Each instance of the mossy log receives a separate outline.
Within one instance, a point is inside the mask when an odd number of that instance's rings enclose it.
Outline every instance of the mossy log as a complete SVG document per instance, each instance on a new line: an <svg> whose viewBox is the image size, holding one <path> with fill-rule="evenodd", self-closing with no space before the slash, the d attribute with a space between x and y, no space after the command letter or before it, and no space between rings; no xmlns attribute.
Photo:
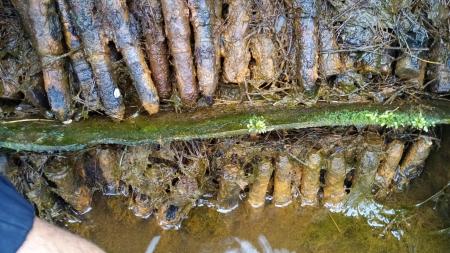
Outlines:
<svg viewBox="0 0 450 253"><path fill-rule="evenodd" d="M253 131L262 132L284 129L297 129L314 127L358 125L356 126L375 125L429 127L435 124L450 124L450 103L445 101L432 101L419 104L410 103L406 104L379 105L369 104L319 105L310 108L300 107L231 107L221 108L217 106L190 113L185 113L181 118L179 114L168 112L152 116L152 120L148 121L148 116L142 116L118 123L106 118L91 117L89 119L63 126L60 122L37 119L10 121L0 122L0 147L9 149L40 152L71 151L83 149L87 147L99 144L118 144L131 145L167 142L175 140L185 140L227 137L247 134ZM255 128L251 123L255 118L259 121Z"/></svg>

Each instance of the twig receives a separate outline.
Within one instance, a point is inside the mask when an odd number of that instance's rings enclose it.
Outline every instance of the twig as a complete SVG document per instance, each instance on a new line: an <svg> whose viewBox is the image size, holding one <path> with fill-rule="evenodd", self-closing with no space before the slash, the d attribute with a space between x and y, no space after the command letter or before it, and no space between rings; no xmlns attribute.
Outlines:
<svg viewBox="0 0 450 253"><path fill-rule="evenodd" d="M56 120L46 119L22 119L20 120L4 121L0 122L2 124L10 124L24 122L52 122Z"/></svg>
<svg viewBox="0 0 450 253"><path fill-rule="evenodd" d="M401 47L395 47L379 45L371 45L369 46L365 46L353 48L347 48L335 50L327 50L321 51L318 53L323 54L329 54L345 52L365 51L366 51L369 49L378 49L397 50L405 50L405 48ZM415 51L429 51L429 48L411 48L408 50Z"/></svg>
<svg viewBox="0 0 450 253"><path fill-rule="evenodd" d="M440 195L443 192L450 186L450 180L443 188L425 200L415 205L415 207L419 207L436 197Z"/></svg>
<svg viewBox="0 0 450 253"><path fill-rule="evenodd" d="M442 65L442 63L440 62L431 61L423 59L415 55L408 52L405 52L412 57L417 59L423 62L431 64Z"/></svg>
<svg viewBox="0 0 450 253"><path fill-rule="evenodd" d="M342 233L338 225L335 221L330 212L328 212L329 217L330 217L337 229L339 233Z"/></svg>

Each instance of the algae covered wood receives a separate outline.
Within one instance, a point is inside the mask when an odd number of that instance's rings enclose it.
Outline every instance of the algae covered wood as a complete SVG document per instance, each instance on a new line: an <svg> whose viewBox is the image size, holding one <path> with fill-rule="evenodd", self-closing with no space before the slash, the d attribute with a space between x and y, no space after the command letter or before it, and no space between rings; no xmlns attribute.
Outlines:
<svg viewBox="0 0 450 253"><path fill-rule="evenodd" d="M247 134L254 131L261 132L283 129L297 129L311 127L365 125L411 126L424 129L435 124L450 124L450 103L445 101L435 101L418 104L395 104L386 106L365 104L319 105L310 108L300 107L276 107L272 106L264 107L221 107L217 106L183 114L183 117L173 112L160 113L151 117L143 116L121 122L114 122L108 119L94 117L67 125L62 124L56 121L40 120L28 120L6 121L0 122L0 147L18 150L42 152L79 150L97 144L121 144L130 145L165 142L175 140L186 140L225 137Z"/></svg>

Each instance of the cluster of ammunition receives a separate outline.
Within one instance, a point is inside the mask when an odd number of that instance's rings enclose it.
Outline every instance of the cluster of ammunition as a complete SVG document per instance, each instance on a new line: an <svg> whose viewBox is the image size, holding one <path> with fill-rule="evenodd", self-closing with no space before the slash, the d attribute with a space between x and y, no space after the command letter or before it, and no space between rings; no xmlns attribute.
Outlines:
<svg viewBox="0 0 450 253"><path fill-rule="evenodd" d="M129 200L129 209L138 217L147 218L154 215L163 228L178 228L194 206L205 203L221 212L229 212L236 208L243 200L254 208L260 208L271 203L278 207L283 207L295 202L302 206L324 207L334 211L341 211L365 197L381 200L387 197L391 192L404 190L413 178L419 176L433 145L432 137L422 135L407 141L397 138L384 138L374 131L352 135L330 134L313 138L292 138L279 141L253 141L232 139L182 142L160 145L118 146L104 146L81 152L56 155L32 154L11 156L11 163L20 167L9 173L18 187L35 204L40 215L50 219L46 214L54 208L64 206L79 215L91 210L93 193L97 190L106 196L119 195Z"/></svg>
<svg viewBox="0 0 450 253"><path fill-rule="evenodd" d="M132 93L127 90L120 89L111 61L119 58L126 68L143 108L150 114L158 113L161 100L169 100L175 88L183 106L196 107L201 94L208 105L212 104L219 83L250 84L257 89L272 85L275 90L283 83L295 84L306 94L314 95L322 84L329 84L343 93L348 94L365 87L367 83L390 80L395 76L394 84L406 84L420 90L424 89L428 80L433 92L446 93L450 88L450 64L448 52L448 37L443 36L431 39L431 34L420 21L413 18L408 14L398 15L398 25L392 24L389 14L383 12L386 7L374 2L362 4L351 1L279 0L228 0L222 1L200 0L154 0L136 1L50 0L42 1L12 0L40 58L45 89L51 109L57 118L63 121L71 118L73 110L73 90L77 90L83 105L90 111L102 111L111 117L120 120L124 118L126 100L123 93ZM347 7L361 4L354 12L348 12ZM436 17L433 24L440 29L440 22ZM69 80L69 72L73 74L75 84ZM393 95L392 88L381 91ZM67 70L66 59L71 65L71 71ZM5 83L7 94L10 87Z"/></svg>

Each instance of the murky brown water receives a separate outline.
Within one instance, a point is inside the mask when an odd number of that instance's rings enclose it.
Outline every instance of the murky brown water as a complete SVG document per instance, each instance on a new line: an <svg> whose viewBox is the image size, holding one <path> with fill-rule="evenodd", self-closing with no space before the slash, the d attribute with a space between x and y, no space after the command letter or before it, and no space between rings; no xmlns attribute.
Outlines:
<svg viewBox="0 0 450 253"><path fill-rule="evenodd" d="M83 223L74 225L71 229L94 241L108 252L146 252L152 242L156 247L154 252L334 252L450 252L449 190L436 201L429 201L420 207L413 206L427 199L438 191L450 181L450 128L446 128L440 149L427 160L427 168L422 176L416 180L407 192L395 196L384 206L368 203L361 212L365 212L367 217L348 217L342 214L331 213L325 209L303 208L294 203L284 208L278 208L268 203L264 208L254 209L242 201L239 208L228 214L222 214L209 207L198 207L191 211L189 219L185 220L180 230L162 230L157 224L154 218L144 220L134 217L127 207L126 200L116 197L105 198L99 195L92 211L86 215Z"/></svg>

